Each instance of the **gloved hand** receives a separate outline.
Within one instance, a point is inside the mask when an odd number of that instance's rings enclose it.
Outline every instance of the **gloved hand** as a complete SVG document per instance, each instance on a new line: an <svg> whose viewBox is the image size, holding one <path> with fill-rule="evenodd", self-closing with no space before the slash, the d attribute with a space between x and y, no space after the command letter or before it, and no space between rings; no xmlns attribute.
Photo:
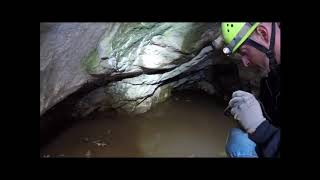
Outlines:
<svg viewBox="0 0 320 180"><path fill-rule="evenodd" d="M238 120L245 130L249 133L253 133L256 129L262 122L266 120L263 114L259 103L254 96L250 93L244 91L238 90L240 91L237 91L232 94L232 98L229 102L229 106L233 109L231 109L231 114L235 116L233 117Z"/></svg>

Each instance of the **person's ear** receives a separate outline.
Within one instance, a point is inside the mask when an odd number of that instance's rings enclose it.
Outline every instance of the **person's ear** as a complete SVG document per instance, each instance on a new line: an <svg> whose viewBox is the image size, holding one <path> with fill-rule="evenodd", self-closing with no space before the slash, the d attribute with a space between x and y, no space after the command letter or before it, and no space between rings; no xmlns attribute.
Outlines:
<svg viewBox="0 0 320 180"><path fill-rule="evenodd" d="M262 25L259 25L256 30L256 32L259 38L265 42L267 44L269 44L269 40L268 31L266 27Z"/></svg>
<svg viewBox="0 0 320 180"><path fill-rule="evenodd" d="M242 56L241 59L242 62L245 67L249 67L248 66L250 62L247 56L245 55L246 56Z"/></svg>

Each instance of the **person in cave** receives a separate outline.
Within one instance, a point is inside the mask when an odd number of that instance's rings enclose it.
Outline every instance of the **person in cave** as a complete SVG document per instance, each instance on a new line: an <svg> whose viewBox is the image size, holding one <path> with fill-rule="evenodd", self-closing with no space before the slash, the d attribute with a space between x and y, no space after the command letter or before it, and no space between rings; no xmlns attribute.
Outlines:
<svg viewBox="0 0 320 180"><path fill-rule="evenodd" d="M228 106L229 111L240 124L240 128L232 128L229 133L226 144L226 151L229 157L280 157L280 24L272 22L259 23L255 22L251 23L247 22L223 22L221 26L222 34L226 45L222 51L227 55L237 56L241 57L244 67L253 66L257 67L264 76L261 80L260 85L260 94L257 98L251 93L239 90L234 92Z"/></svg>

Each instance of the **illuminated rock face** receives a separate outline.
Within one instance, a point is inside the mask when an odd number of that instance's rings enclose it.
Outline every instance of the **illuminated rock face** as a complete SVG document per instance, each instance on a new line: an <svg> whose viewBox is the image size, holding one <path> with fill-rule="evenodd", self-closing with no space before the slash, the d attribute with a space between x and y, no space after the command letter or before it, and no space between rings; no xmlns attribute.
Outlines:
<svg viewBox="0 0 320 180"><path fill-rule="evenodd" d="M60 28L71 25L65 24L58 24L60 31L49 31L45 36L40 34L44 40L40 45L41 52L48 52L49 43L53 54L64 58L56 58L44 68L40 69L40 92L40 114L47 109L42 107L51 107L61 99L83 87L87 82L104 81L109 82L92 90L75 105L76 115L85 116L96 109L105 110L112 108L122 112L137 114L146 112L153 106L166 100L174 89L196 88L201 89L210 94L217 94L225 89L219 87L224 83L213 83L212 79L208 78L209 68L218 64L225 64L232 63L232 59L226 59L221 53L220 23L107 23L93 24L94 28L86 27L80 23L74 31L76 35L66 33ZM45 41L49 36L65 34L66 42L71 48L62 50L54 44L59 44L59 40ZM41 56L40 61L44 65L49 56ZM50 96L47 91L51 89L55 92ZM68 56L61 56L65 54L71 54ZM218 81L225 82L223 78ZM73 53L77 58L72 58ZM215 47L211 46L213 41ZM51 81L52 77L56 81Z"/></svg>
<svg viewBox="0 0 320 180"><path fill-rule="evenodd" d="M156 104L165 100L170 96L172 89L176 88L184 84L190 84L203 80L204 74L200 71L214 62L214 58L206 58L215 53L210 44L219 37L219 23L127 23L125 24L115 24L111 32L104 35L99 43L97 50L92 53L83 63L89 74L96 77L103 76L107 74L111 77L121 74L137 73L137 76L109 83L109 84L96 90L96 92L105 92L105 96L100 96L100 101L95 101L97 105L107 109L111 108L130 113L144 113ZM79 111L84 115L90 112L86 109L95 109L96 106L86 101L82 101L78 105ZM205 89L212 93L213 89ZM90 100L90 95L85 98Z"/></svg>
<svg viewBox="0 0 320 180"><path fill-rule="evenodd" d="M91 77L81 66L81 59L85 58L96 46L104 32L108 29L109 24L105 23L40 23L40 116L57 103L65 98L72 93L76 91L85 83L91 79Z"/></svg>

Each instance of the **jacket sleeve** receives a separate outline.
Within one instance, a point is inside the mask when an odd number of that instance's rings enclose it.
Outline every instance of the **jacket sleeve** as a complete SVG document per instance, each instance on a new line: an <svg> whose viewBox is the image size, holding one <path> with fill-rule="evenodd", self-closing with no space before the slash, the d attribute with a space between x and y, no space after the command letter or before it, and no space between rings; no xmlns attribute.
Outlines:
<svg viewBox="0 0 320 180"><path fill-rule="evenodd" d="M264 122L260 124L254 133L249 135L249 138L256 143L260 153L262 157L279 157L280 155L280 129L275 127L267 121L264 121Z"/></svg>

